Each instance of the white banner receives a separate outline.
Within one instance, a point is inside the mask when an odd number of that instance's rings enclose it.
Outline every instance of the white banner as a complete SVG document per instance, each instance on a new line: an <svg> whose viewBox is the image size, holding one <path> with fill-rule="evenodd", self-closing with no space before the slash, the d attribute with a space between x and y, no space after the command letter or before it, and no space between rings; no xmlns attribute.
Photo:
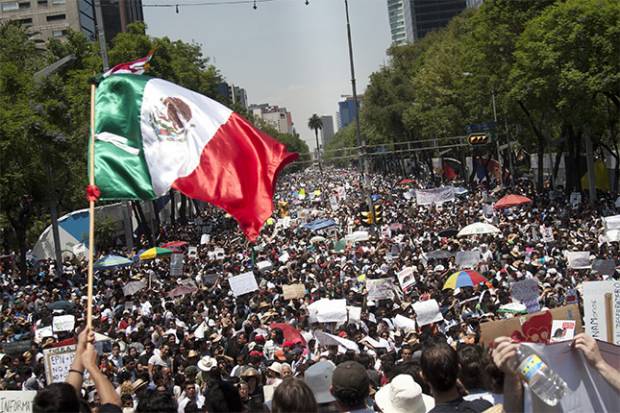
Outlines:
<svg viewBox="0 0 620 413"><path fill-rule="evenodd" d="M342 323L347 321L347 313L346 300L344 299L335 300L325 299L321 299L308 306L309 320L311 322L327 323L331 322Z"/></svg>
<svg viewBox="0 0 620 413"><path fill-rule="evenodd" d="M245 273L235 276L229 278L228 280L232 291L235 297L238 297L247 293L255 291L259 289L253 272L250 271Z"/></svg>
<svg viewBox="0 0 620 413"><path fill-rule="evenodd" d="M437 301L433 299L430 300L417 302L418 303L413 304L413 308L416 314L416 321L419 326L423 326L426 325L443 320Z"/></svg>
<svg viewBox="0 0 620 413"><path fill-rule="evenodd" d="M450 187L445 187L429 189L420 189L416 190L416 203L419 205L423 205L440 204L445 202L454 201L455 197L454 187L448 186Z"/></svg>
<svg viewBox="0 0 620 413"><path fill-rule="evenodd" d="M586 333L595 338L619 345L620 345L620 281L593 281L593 282L583 282L583 292L584 320Z"/></svg>
<svg viewBox="0 0 620 413"><path fill-rule="evenodd" d="M54 333L63 332L70 332L74 330L75 324L75 317L72 315L63 315L61 316L56 316L52 318L52 329Z"/></svg>
<svg viewBox="0 0 620 413"><path fill-rule="evenodd" d="M33 400L37 393L36 391L0 391L0 412L5 413L31 413Z"/></svg>
<svg viewBox="0 0 620 413"><path fill-rule="evenodd" d="M569 268L576 269L587 269L591 267L590 260L590 253L587 251L574 251L566 253Z"/></svg>

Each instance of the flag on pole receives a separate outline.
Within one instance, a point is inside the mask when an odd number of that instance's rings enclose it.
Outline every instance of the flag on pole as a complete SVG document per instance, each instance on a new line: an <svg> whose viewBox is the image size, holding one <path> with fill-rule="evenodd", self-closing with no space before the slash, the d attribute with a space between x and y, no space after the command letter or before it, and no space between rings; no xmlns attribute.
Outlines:
<svg viewBox="0 0 620 413"><path fill-rule="evenodd" d="M297 158L297 154L287 152L285 146L259 130L242 117L214 100L164 80L145 76L120 74L104 78L97 88L95 102L95 182L101 192L101 200L135 199L154 199L174 188L191 198L208 202L225 210L237 220L242 230L250 240L255 240L265 220L272 214L274 186L279 171L290 162Z"/></svg>
<svg viewBox="0 0 620 413"><path fill-rule="evenodd" d="M102 77L107 77L113 74L132 74L139 75L144 73L148 69L149 63L156 49L153 49L148 52L147 56L144 57L131 62L121 63L113 67L102 74Z"/></svg>

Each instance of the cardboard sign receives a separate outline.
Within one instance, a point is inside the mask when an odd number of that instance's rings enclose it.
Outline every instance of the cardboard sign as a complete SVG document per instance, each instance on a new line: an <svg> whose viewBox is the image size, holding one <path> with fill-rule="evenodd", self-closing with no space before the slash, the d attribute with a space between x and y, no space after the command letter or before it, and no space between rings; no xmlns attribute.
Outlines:
<svg viewBox="0 0 620 413"><path fill-rule="evenodd" d="M61 316L56 316L52 318L52 329L54 333L63 332L70 332L74 330L75 326L75 317L72 315L63 315Z"/></svg>
<svg viewBox="0 0 620 413"><path fill-rule="evenodd" d="M611 276L615 273L616 269L615 260L611 259L595 259L592 264L592 271L596 271L601 274Z"/></svg>
<svg viewBox="0 0 620 413"><path fill-rule="evenodd" d="M576 322L573 320L553 320L552 324L551 337L551 342L555 342L568 341L573 340L575 333Z"/></svg>
<svg viewBox="0 0 620 413"><path fill-rule="evenodd" d="M416 324L415 320L405 317L399 314L394 318L394 324L396 328L400 328L406 331L410 330L415 331L416 329Z"/></svg>
<svg viewBox="0 0 620 413"><path fill-rule="evenodd" d="M488 346L492 343L495 338L503 336L511 336L514 331L521 331L521 325L534 316L543 314L543 311L522 316L501 320L480 323L480 342ZM581 316L578 305L575 304L556 308L549 310L554 320L574 320L576 323L575 331L580 332L582 327Z"/></svg>
<svg viewBox="0 0 620 413"><path fill-rule="evenodd" d="M366 279L366 287L368 291L368 295L367 296L368 300L378 301L384 299L394 299L393 283L391 278L384 278L382 279Z"/></svg>
<svg viewBox="0 0 620 413"><path fill-rule="evenodd" d="M431 300L421 301L413 304L413 308L416 314L416 321L419 326L422 326L441 321L444 319L440 311L439 306L436 300L432 299Z"/></svg>
<svg viewBox="0 0 620 413"><path fill-rule="evenodd" d="M593 281L593 282L583 282L584 320L586 333L595 338L615 344L620 346L620 281Z"/></svg>
<svg viewBox="0 0 620 413"><path fill-rule="evenodd" d="M577 192L573 192L570 196L570 203L573 209L575 209L581 204L582 198L581 193Z"/></svg>
<svg viewBox="0 0 620 413"><path fill-rule="evenodd" d="M295 299L304 298L305 294L305 286L301 283L296 284L282 285L283 295L284 299L287 300Z"/></svg>
<svg viewBox="0 0 620 413"><path fill-rule="evenodd" d="M46 374L46 380L48 384L53 383L64 382L75 357L76 345L69 345L67 346L58 347L43 350L45 374Z"/></svg>
<svg viewBox="0 0 620 413"><path fill-rule="evenodd" d="M414 272L412 267L405 267L403 270L398 273L397 274L398 279L402 289L405 290L410 286L415 285L416 281L416 279L414 275Z"/></svg>
<svg viewBox="0 0 620 413"><path fill-rule="evenodd" d="M170 275L173 276L179 276L183 275L184 257L184 256L185 255L176 253L171 255L170 266Z"/></svg>
<svg viewBox="0 0 620 413"><path fill-rule="evenodd" d="M470 268L474 268L481 260L481 256L480 251L476 250L470 251L459 251L457 252L455 261L457 265L460 269Z"/></svg>
<svg viewBox="0 0 620 413"><path fill-rule="evenodd" d="M568 260L568 264L569 268L576 269L588 269L591 267L590 260L590 253L587 251L574 251L568 252L566 254Z"/></svg>
<svg viewBox="0 0 620 413"><path fill-rule="evenodd" d="M511 293L512 297L520 301L524 305L526 306L528 313L533 313L540 310L539 297L539 291L538 280L531 278L510 284L511 286Z"/></svg>
<svg viewBox="0 0 620 413"><path fill-rule="evenodd" d="M38 391L0 391L0 412L5 413L31 413L32 411L34 397L35 397Z"/></svg>
<svg viewBox="0 0 620 413"><path fill-rule="evenodd" d="M251 271L232 277L228 279L231 289L235 297L238 297L247 293L255 291L259 289L253 272Z"/></svg>

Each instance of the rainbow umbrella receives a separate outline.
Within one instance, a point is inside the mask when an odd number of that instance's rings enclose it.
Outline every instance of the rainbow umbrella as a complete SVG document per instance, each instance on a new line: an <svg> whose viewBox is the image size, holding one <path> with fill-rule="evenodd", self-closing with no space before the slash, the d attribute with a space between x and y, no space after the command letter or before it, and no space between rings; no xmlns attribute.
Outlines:
<svg viewBox="0 0 620 413"><path fill-rule="evenodd" d="M477 272L472 270L464 270L456 272L449 276L444 284L443 289L452 289L466 287L472 287L480 283L484 283L488 281L487 279Z"/></svg>
<svg viewBox="0 0 620 413"><path fill-rule="evenodd" d="M173 251L169 249L157 247L153 247L153 248L148 249L140 254L139 256L140 260L150 260L155 258L158 257L170 255L174 252Z"/></svg>

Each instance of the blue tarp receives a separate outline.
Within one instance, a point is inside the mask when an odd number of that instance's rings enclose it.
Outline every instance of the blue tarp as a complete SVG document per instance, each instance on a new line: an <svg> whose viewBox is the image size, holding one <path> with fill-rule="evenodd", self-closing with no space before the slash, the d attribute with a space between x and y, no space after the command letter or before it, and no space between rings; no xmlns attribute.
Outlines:
<svg viewBox="0 0 620 413"><path fill-rule="evenodd" d="M304 227L312 231L315 231L327 228L336 225L336 222L332 219L319 219L312 222L305 224Z"/></svg>

